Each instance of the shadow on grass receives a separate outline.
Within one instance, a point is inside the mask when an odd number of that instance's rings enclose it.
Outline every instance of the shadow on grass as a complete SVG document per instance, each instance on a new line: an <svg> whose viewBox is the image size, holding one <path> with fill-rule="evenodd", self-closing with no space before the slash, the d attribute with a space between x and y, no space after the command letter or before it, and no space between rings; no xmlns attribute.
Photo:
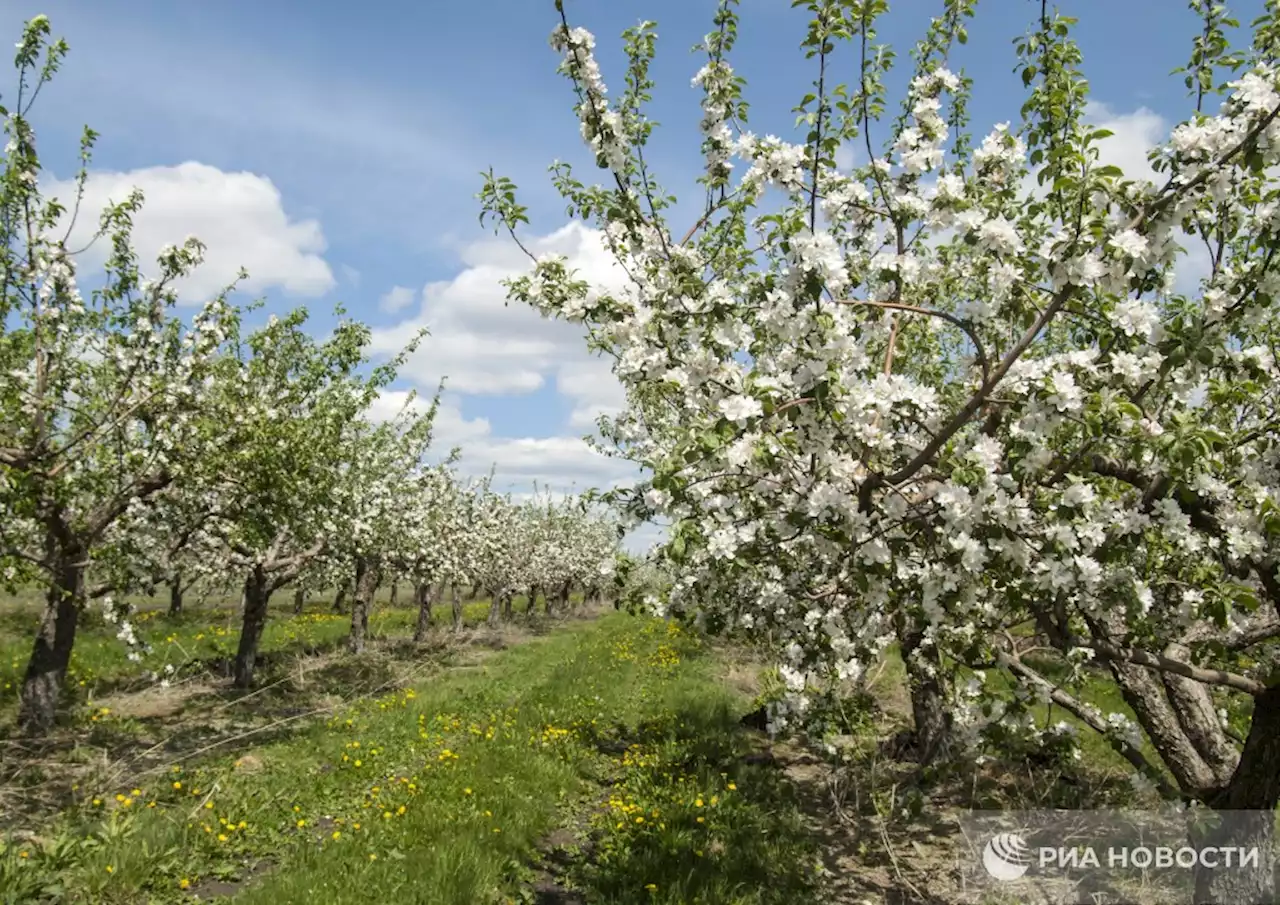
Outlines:
<svg viewBox="0 0 1280 905"><path fill-rule="evenodd" d="M819 901L817 837L804 826L795 789L777 771L750 761L759 742L740 729L736 715L722 702L707 707L691 701L663 718L628 727L617 724L588 733L588 740L614 767L601 780L597 806L581 818L571 844L562 844L545 853L541 868L545 875L531 886L532 901L547 905L586 902L602 905L659 902L686 905L765 905Z"/></svg>

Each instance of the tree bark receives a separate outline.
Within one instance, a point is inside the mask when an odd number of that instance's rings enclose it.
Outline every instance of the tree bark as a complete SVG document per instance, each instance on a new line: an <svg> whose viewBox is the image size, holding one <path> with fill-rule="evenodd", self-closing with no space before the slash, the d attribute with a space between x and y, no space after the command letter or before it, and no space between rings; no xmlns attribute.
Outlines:
<svg viewBox="0 0 1280 905"><path fill-rule="evenodd" d="M295 588L294 599L294 614L299 615L303 613L306 602L306 590L302 587Z"/></svg>
<svg viewBox="0 0 1280 905"><path fill-rule="evenodd" d="M952 719L948 709L944 685L936 667L931 671L919 657L924 640L923 632L915 627L908 629L899 624L899 640L902 657L906 670L914 720L918 763L922 767L930 766L946 758L952 749L953 733Z"/></svg>
<svg viewBox="0 0 1280 905"><path fill-rule="evenodd" d="M26 734L43 735L54 725L60 696L75 640L79 615L85 596L84 571L85 552L79 548L57 545L51 544L56 557L53 582L47 594L44 612L25 674L20 696L19 725Z"/></svg>
<svg viewBox="0 0 1280 905"><path fill-rule="evenodd" d="M1273 860L1275 852L1275 811L1280 802L1280 687L1271 687L1255 698L1252 722L1236 769L1227 785L1207 803L1216 810L1240 812L1196 842L1201 845L1257 847L1259 855L1257 870L1246 869L1209 871L1197 868L1195 902L1200 903L1252 903L1277 901Z"/></svg>
<svg viewBox="0 0 1280 905"><path fill-rule="evenodd" d="M176 572L169 582L169 608L168 612L170 616L175 616L179 615L183 612L184 602L184 592L181 572Z"/></svg>
<svg viewBox="0 0 1280 905"><path fill-rule="evenodd" d="M234 686L245 689L252 687L259 644L267 620L270 589L267 573L261 564L255 564L245 582L243 595L244 605L242 617L242 625L237 653L234 665Z"/></svg>
<svg viewBox="0 0 1280 905"><path fill-rule="evenodd" d="M388 607L394 608L397 604L398 600L398 579L393 579L390 586Z"/></svg>
<svg viewBox="0 0 1280 905"><path fill-rule="evenodd" d="M335 596L332 607L333 613L342 613L348 591L348 584L344 581L339 587Z"/></svg>
<svg viewBox="0 0 1280 905"><path fill-rule="evenodd" d="M414 584L414 594L415 602L418 608L418 617L413 638L415 643L421 643L427 639L432 623L433 591L430 582L420 581Z"/></svg>
<svg viewBox="0 0 1280 905"><path fill-rule="evenodd" d="M504 621L510 622L513 617L513 604L514 594L511 590L503 591L502 598L502 617Z"/></svg>
<svg viewBox="0 0 1280 905"><path fill-rule="evenodd" d="M531 617L536 614L536 606L538 597L542 591L536 583L530 587L528 594L528 604L526 610L526 615Z"/></svg>
<svg viewBox="0 0 1280 905"><path fill-rule="evenodd" d="M350 651L357 654L363 652L367 639L369 609L379 583L380 571L376 562L360 557L356 563L355 592L352 599L352 617L348 645Z"/></svg>
<svg viewBox="0 0 1280 905"><path fill-rule="evenodd" d="M490 595L490 605L487 619L487 623L490 627L494 627L499 623L502 603L502 594L495 592Z"/></svg>
<svg viewBox="0 0 1280 905"><path fill-rule="evenodd" d="M567 613L572 589L572 585L571 581L565 581L560 588L557 596L556 613ZM548 598L548 615L551 614L550 600Z"/></svg>

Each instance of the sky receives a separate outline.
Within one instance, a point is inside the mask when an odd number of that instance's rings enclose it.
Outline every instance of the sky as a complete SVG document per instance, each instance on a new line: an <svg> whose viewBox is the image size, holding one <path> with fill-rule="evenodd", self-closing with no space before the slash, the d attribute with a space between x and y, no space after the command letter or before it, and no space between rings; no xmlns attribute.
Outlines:
<svg viewBox="0 0 1280 905"><path fill-rule="evenodd" d="M593 229L570 221L546 171L554 160L569 161L581 181L597 182L572 113L573 93L547 40L558 21L552 0L476 0L470 3L307 0L223 0L215 4L144 2L140 0L12 0L0 7L0 29L17 41L23 21L43 12L72 48L63 69L41 95L33 116L49 193L65 198L85 124L100 132L86 199L91 211L140 187L147 201L135 224L135 247L147 262L162 245L196 235L208 246L205 263L182 287L181 304L193 309L247 269L240 300L265 299L263 315L306 305L318 335L332 327L337 303L373 328L373 354L392 356L423 326L431 332L378 407L391 414L412 389L429 398L443 377L447 388L436 431L441 449L460 446L465 473L494 473L500 490L574 492L633 480L633 467L592 451L583 439L599 414L618 410L624 397L606 362L587 352L579 329L506 302L500 279L523 272L527 261L512 243L478 224L480 171L490 168L516 181L531 217L526 245L567 254L584 279L604 283L617 276ZM1080 20L1077 32L1092 90L1091 118L1115 132L1103 154L1135 176L1149 171L1144 154L1194 109L1175 70L1189 57L1198 22L1180 0L1076 0L1059 5ZM711 28L715 0L565 0L569 22L592 30L611 94L623 87L622 30L644 19L656 21L658 38L652 118L662 124L646 156L664 188L684 199L671 216L679 234L697 206L699 92L689 82L704 59L689 52ZM792 135L793 109L817 74L799 49L808 17L785 0L742 0L740 40L731 61L747 81L751 128L759 134ZM1040 6L1030 0L985 0L950 65L975 79L970 123L978 141L996 122L1015 121L1024 96L1011 41L1031 27ZM890 85L904 84L910 49L941 0L897 0L878 34L898 49L899 71ZM835 58L835 78L852 82L858 64L850 47ZM651 526L628 539L633 550L649 546L659 531ZM1246 24L1261 4L1232 5ZM16 83L11 70L0 91L7 101ZM81 265L90 285L95 251Z"/></svg>

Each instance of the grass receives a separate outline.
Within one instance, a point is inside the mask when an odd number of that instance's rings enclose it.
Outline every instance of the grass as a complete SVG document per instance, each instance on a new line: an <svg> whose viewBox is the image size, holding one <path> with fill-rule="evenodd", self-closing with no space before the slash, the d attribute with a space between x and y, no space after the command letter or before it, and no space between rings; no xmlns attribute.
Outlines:
<svg viewBox="0 0 1280 905"><path fill-rule="evenodd" d="M175 902L230 895L237 903L323 902L474 903L531 902L553 889L559 900L598 903L769 903L812 901L818 884L814 847L799 823L795 803L780 777L743 760L752 743L739 731L734 717L746 700L716 678L716 658L698 641L665 622L614 615L570 626L426 681L361 701L287 739L228 756L137 774L115 787L86 789L77 804L29 838L11 838L0 858L0 900L110 903Z"/></svg>
<svg viewBox="0 0 1280 905"><path fill-rule="evenodd" d="M115 629L98 618L84 618L71 659L67 680L69 697L82 702L123 687L137 686L149 672L162 673L172 666L174 678L221 668L234 656L239 636L239 614L234 601L220 599L172 617L155 601L141 599L132 620L141 639L152 649L140 662L128 660L128 648L115 637ZM331 594L322 600L314 597L301 615L294 615L292 601L282 596L274 603L259 649L266 658L319 652L341 646L349 633L350 615L331 611ZM40 613L38 600L21 598L0 602L0 719L16 700ZM417 610L406 606L390 608L385 595L377 599L368 624L371 639L411 634L417 618ZM488 616L489 600L469 601L464 607L464 625L475 626ZM432 615L435 626L449 625L453 617L449 605L436 605ZM518 611L525 607L524 597L515 600ZM407 594L401 594L400 601L407 602Z"/></svg>

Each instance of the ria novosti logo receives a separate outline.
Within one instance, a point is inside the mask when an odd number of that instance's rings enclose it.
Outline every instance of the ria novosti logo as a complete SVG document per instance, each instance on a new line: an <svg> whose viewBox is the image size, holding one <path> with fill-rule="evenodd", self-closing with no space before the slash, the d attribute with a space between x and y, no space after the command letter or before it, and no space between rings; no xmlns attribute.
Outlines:
<svg viewBox="0 0 1280 905"><path fill-rule="evenodd" d="M1006 882L1020 879L1028 870L1031 864L1031 850L1024 838L1020 834L1006 832L998 834L989 840L983 850L982 859L984 867L989 875L997 880Z"/></svg>

